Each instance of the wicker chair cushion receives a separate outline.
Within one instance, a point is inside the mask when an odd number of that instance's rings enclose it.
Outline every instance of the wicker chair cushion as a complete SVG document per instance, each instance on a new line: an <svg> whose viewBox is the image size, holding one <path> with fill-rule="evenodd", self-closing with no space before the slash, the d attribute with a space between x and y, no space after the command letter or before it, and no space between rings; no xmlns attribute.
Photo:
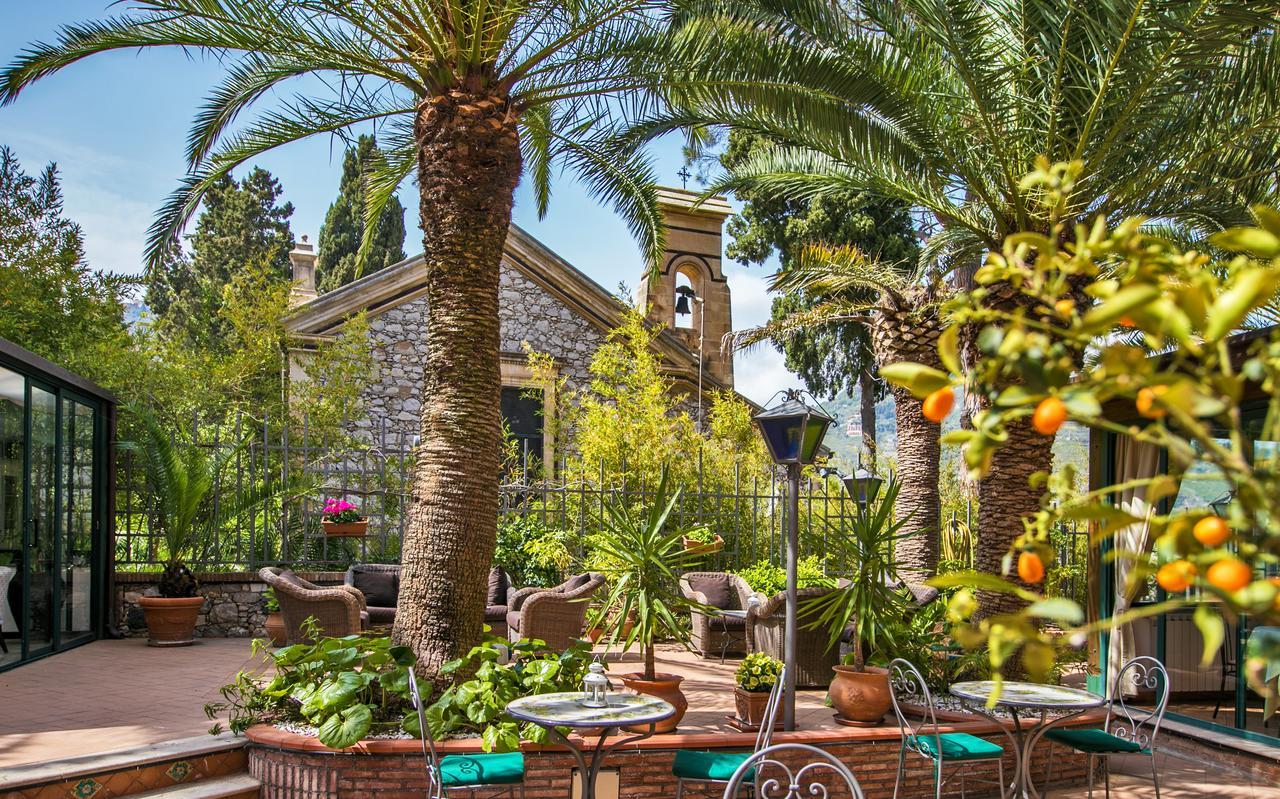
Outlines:
<svg viewBox="0 0 1280 799"><path fill-rule="evenodd" d="M454 755L443 757L439 764L441 779L445 787L459 787L473 785L497 785L518 783L523 780L525 769L523 753L513 752L498 754Z"/></svg>
<svg viewBox="0 0 1280 799"><path fill-rule="evenodd" d="M498 605L505 605L508 589L510 585L509 575L501 567L493 567L489 573L488 582L487 605L491 606Z"/></svg>
<svg viewBox="0 0 1280 799"><path fill-rule="evenodd" d="M511 611L506 614L506 618L509 629L518 632L520 628L521 613L518 611Z"/></svg>
<svg viewBox="0 0 1280 799"><path fill-rule="evenodd" d="M491 604L486 606L485 615L485 621L496 621L500 622L505 619L508 609L505 604Z"/></svg>
<svg viewBox="0 0 1280 799"><path fill-rule="evenodd" d="M588 572L575 576L562 585L558 590L562 593L569 593L588 584L591 580L591 576Z"/></svg>
<svg viewBox="0 0 1280 799"><path fill-rule="evenodd" d="M746 620L744 617L736 616L716 616L711 623L714 630L721 630L740 631L745 630Z"/></svg>
<svg viewBox="0 0 1280 799"><path fill-rule="evenodd" d="M690 587L695 591L701 593L707 597L707 604L713 607L721 609L737 609L737 594L730 575L726 573L718 573L687 577Z"/></svg>
<svg viewBox="0 0 1280 799"><path fill-rule="evenodd" d="M371 607L392 608L396 607L398 589L397 584L397 575L391 572L355 570L352 577L353 586L364 594L367 606Z"/></svg>
<svg viewBox="0 0 1280 799"><path fill-rule="evenodd" d="M368 606L365 612L368 617L368 621L373 624L385 625L394 623L396 612L395 607L388 607Z"/></svg>

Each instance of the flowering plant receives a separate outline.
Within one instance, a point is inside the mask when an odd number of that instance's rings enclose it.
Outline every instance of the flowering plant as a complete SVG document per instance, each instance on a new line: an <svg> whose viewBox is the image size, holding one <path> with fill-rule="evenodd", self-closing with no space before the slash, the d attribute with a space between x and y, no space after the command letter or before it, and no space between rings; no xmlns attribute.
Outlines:
<svg viewBox="0 0 1280 799"><path fill-rule="evenodd" d="M750 692L767 692L772 689L782 669L782 662L764 653L757 652L746 656L735 672L735 683L744 690Z"/></svg>
<svg viewBox="0 0 1280 799"><path fill-rule="evenodd" d="M328 499L322 511L322 518L326 521L341 524L356 522L362 518L354 504L340 499Z"/></svg>

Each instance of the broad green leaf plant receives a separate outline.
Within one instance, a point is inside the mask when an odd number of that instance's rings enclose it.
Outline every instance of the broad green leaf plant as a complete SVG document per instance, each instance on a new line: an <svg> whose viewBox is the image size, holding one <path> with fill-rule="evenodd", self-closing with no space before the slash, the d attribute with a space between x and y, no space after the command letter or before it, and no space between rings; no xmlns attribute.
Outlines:
<svg viewBox="0 0 1280 799"><path fill-rule="evenodd" d="M1280 477L1271 458L1255 457L1252 442L1280 440L1280 328L1274 327L1280 278L1280 212L1255 207L1256 226L1229 228L1211 236L1203 249L1185 249L1153 234L1149 222L1137 217L1110 228L1101 220L1066 227L1059 221L1075 190L1080 163L1042 163L1022 183L1036 193L1052 223L1050 234L1012 234L976 274L976 288L952 300L939 349L946 372L906 362L885 370L885 379L909 387L917 397L957 388L989 398L990 407L973 415L971 428L946 434L943 441L962 445L971 477L985 475L1011 421L1028 418L1046 436L1067 420L1166 452L1166 472L1076 493L1070 468L1032 478L1045 488L1041 510L1023 520L1025 529L1004 560L1004 576L966 571L937 578L933 585L960 588L949 604L956 638L970 648L987 647L996 674L1016 652L1032 675L1047 674L1063 641L1082 646L1087 634L1194 603L1209 662L1223 638L1223 617L1247 614L1259 624L1280 624L1280 579L1272 576L1280 565ZM1022 568L1029 558L1051 562L1050 531L1062 520L1090 522L1095 546L1130 525L1148 524L1152 552L1113 551L1132 566L1128 579L1145 582L1153 573L1169 599L1086 624L1084 610L1074 601L1034 590L1036 570ZM1224 519L1207 507L1169 509L1183 475L1193 469L1219 475L1233 489ZM972 589L1019 596L1028 604L1023 611L980 618ZM1266 414L1259 428L1248 426L1241 407L1247 394L1260 395ZM988 287L1001 284L1014 287L1026 302L995 307ZM1122 492L1141 490L1152 511L1140 517L1121 506ZM1252 685L1260 691L1262 661L1280 654L1255 651L1245 666ZM960 348L967 337L979 354L972 369L961 369ZM1049 637L1039 625L1052 620L1072 635ZM1202 600L1210 597L1222 612L1213 612ZM1022 580L1012 578L1015 560Z"/></svg>

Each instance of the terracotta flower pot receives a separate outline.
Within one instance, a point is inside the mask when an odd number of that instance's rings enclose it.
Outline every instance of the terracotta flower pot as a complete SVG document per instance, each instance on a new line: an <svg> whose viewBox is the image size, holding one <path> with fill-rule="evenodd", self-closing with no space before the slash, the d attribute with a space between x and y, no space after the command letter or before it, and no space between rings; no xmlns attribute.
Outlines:
<svg viewBox="0 0 1280 799"><path fill-rule="evenodd" d="M688 703L679 686L685 677L679 675L663 673L656 674L656 680L647 680L641 672L619 675L619 678L625 687L638 694L653 696L668 702L674 706L676 711L674 715L656 724L655 732L659 734L674 732L687 710ZM631 732L642 733L648 731L650 725L637 725L625 728Z"/></svg>
<svg viewBox="0 0 1280 799"><path fill-rule="evenodd" d="M368 525L368 518L363 518L355 522L341 523L326 521L321 522L324 533L328 536L333 537L365 537Z"/></svg>
<svg viewBox="0 0 1280 799"><path fill-rule="evenodd" d="M173 598L165 597L144 597L139 598L139 605L143 610L148 630L148 645L166 647L190 645L194 643L194 631L199 613L205 601L202 596Z"/></svg>
<svg viewBox="0 0 1280 799"><path fill-rule="evenodd" d="M274 646L281 647L287 643L287 634L283 619L282 613L278 611L267 614L264 625L266 634Z"/></svg>
<svg viewBox="0 0 1280 799"><path fill-rule="evenodd" d="M836 712L835 721L846 726L877 726L882 723L885 715L892 708L891 688L887 670L869 666L861 673L850 666L838 665L833 667L836 675L829 689L829 695Z"/></svg>
<svg viewBox="0 0 1280 799"><path fill-rule="evenodd" d="M738 722L747 727L758 730L764 720L765 712L770 695L769 691L748 691L735 685L734 694ZM782 720L777 718L774 725L775 729L781 729Z"/></svg>
<svg viewBox="0 0 1280 799"><path fill-rule="evenodd" d="M682 541L684 549L689 552L695 554L713 554L722 550L724 545L723 538L719 535L715 535L713 543L704 543L688 537L682 537Z"/></svg>

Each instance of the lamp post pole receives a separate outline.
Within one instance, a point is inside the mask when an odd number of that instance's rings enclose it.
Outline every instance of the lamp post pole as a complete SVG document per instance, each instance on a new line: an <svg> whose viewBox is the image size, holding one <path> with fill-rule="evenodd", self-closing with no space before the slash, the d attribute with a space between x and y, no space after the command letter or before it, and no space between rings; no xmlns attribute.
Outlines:
<svg viewBox="0 0 1280 799"><path fill-rule="evenodd" d="M798 506L801 465L797 463L787 464L788 491L786 565L787 600L786 605L784 637L784 660L787 665L783 699L784 730L795 730L796 644L798 612Z"/></svg>

